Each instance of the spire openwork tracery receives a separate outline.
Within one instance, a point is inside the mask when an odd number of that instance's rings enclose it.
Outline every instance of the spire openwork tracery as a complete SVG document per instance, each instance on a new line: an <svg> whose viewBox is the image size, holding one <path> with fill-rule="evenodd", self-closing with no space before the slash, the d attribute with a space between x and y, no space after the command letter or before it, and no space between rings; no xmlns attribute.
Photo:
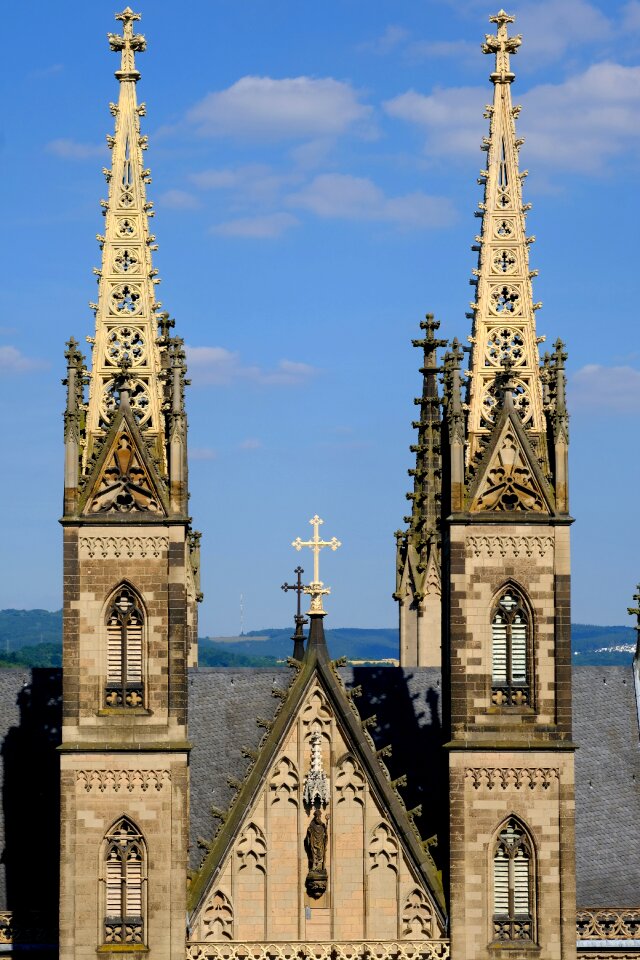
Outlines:
<svg viewBox="0 0 640 960"><path fill-rule="evenodd" d="M528 248L535 238L526 236L525 221L530 204L522 203L522 182L528 171L519 172L518 153L523 140L517 137L515 122L521 108L512 106L511 85L515 77L509 60L521 44L521 36L508 36L508 25L515 20L502 10L490 20L497 25L497 33L486 37L482 52L495 55L495 69L489 76L494 85L493 104L487 106L485 116L490 119L490 134L482 143L488 154L487 168L481 172L479 182L485 185L484 201L480 203L482 230L476 241L479 254L478 269L474 271L478 291L472 306L473 325L467 458L471 462L492 429L500 404L500 373L505 359L512 361L514 403L540 457L545 457L543 438L546 431L539 367L538 339L536 335L535 312L541 304L533 302L531 279L537 271L529 271Z"/></svg>
<svg viewBox="0 0 640 960"><path fill-rule="evenodd" d="M147 146L147 138L140 133L140 118L145 112L144 104L137 104L136 84L140 77L134 54L146 50L145 37L134 32L134 24L141 18L128 7L115 18L123 24L123 34L108 34L110 49L121 54L121 64L115 75L120 84L118 103L109 105L115 120L115 135L106 137L112 153L111 167L103 171L109 186L108 201L101 201L106 220L104 235L97 236L103 253L101 268L96 271L99 287L97 303L91 304L95 311L96 329L92 344L92 362L84 455L85 470L98 440L105 434L117 402L117 378L123 364L128 367L131 385L130 406L141 430L149 441L162 472L166 472L163 372L167 338L158 339L158 325L162 319L155 291L159 282L152 264L151 251L155 249L154 237L149 230L148 217L153 216L152 205L146 198L146 186L150 181L150 173L143 165L143 152Z"/></svg>

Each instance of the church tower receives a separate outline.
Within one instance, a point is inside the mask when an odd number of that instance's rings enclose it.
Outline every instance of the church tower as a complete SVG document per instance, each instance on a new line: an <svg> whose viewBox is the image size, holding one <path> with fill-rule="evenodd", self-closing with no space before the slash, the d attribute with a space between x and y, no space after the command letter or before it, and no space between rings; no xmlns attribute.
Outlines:
<svg viewBox="0 0 640 960"><path fill-rule="evenodd" d="M157 276L151 260L156 240L148 228L153 205L145 197L150 174L142 162L148 139L139 132L145 106L137 103L135 54L145 50L145 38L133 30L140 17L128 8L116 16L124 33L108 35L111 49L121 55L118 102L109 104L116 130L107 139L112 152L111 167L103 171L108 184L108 200L101 202L105 218L101 268L96 270L98 288L90 374L75 340L68 341L66 382L64 508L64 694L61 757L61 865L60 956L64 960L126 950L129 957L184 958L188 831L187 666L197 658L198 535L191 530L188 508L184 342L169 335L173 324L156 299Z"/></svg>
<svg viewBox="0 0 640 960"><path fill-rule="evenodd" d="M443 717L449 760L450 864L448 888L451 955L460 960L496 957L507 949L512 957L541 955L550 960L575 957L574 778L571 720L570 588L568 488L568 420L565 402L564 350L561 341L540 362L532 288L525 218L530 205L523 203L516 120L520 108L511 103L511 60L522 40L507 33L514 18L501 11L491 19L498 29L483 43L483 52L495 56L492 104L486 108L491 130L482 143L489 157L480 178L485 193L478 212L483 224L474 249L479 253L469 350L453 340L439 368L432 321L425 325L425 391L420 401L413 509L407 532L399 535L397 594L401 607L401 663L406 666L434 663L440 640L435 614L419 642L431 592L441 594ZM471 354L464 399L462 362L465 351ZM443 410L440 450L435 449L440 404ZM435 373L443 372L444 396L438 399ZM406 626L415 609L418 629ZM436 574L420 582L430 567Z"/></svg>

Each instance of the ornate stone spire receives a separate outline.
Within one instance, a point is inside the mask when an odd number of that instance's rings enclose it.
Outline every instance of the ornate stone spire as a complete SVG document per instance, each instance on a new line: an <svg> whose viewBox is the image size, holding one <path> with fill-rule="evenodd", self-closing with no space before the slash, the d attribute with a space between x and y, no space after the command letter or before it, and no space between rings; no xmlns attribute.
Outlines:
<svg viewBox="0 0 640 960"><path fill-rule="evenodd" d="M438 348L446 346L447 341L436 339L435 334L441 324L429 313L419 326L425 333L424 338L412 340L413 346L423 350L423 366L419 369L423 376L423 394L413 400L420 409L420 418L412 423L418 431L417 443L410 447L416 458L416 466L408 471L413 480L413 491L406 495L412 503L411 515L404 519L409 525L407 531L397 533L398 551L398 573L401 580L405 565L409 559L409 546L413 549L416 569L412 576L419 581L414 584L419 598L424 594L422 581L427 569L432 552L437 548L440 512L441 484L441 430L440 401L437 378L439 371L437 356Z"/></svg>
<svg viewBox="0 0 640 960"><path fill-rule="evenodd" d="M412 503L411 514L404 518L409 528L405 531L397 531L396 588L393 595L400 605L400 652L402 664L438 665L440 652L440 529L442 510L442 458L441 454L442 430L438 376L442 370L438 365L437 351L448 343L435 337L440 325L430 313L420 325L426 336L412 341L414 346L423 350L423 364L420 370L423 376L422 395L413 400L420 409L420 418L412 423L418 432L417 443L411 446L411 452L415 454L415 467L407 471L413 478L413 491L406 495Z"/></svg>
<svg viewBox="0 0 640 960"><path fill-rule="evenodd" d="M147 147L147 137L140 134L140 118L145 112L144 104L137 104L136 84L140 76L135 64L135 53L145 51L144 36L134 33L133 25L141 17L127 8L115 18L123 23L123 34L108 34L111 50L121 53L121 64L115 75L120 85L118 103L109 105L115 120L115 135L106 137L112 152L111 168L103 171L109 186L108 201L101 202L106 220L104 235L97 236L102 252L102 266L96 271L99 286L97 303L92 303L96 319L95 337L90 339L92 346L92 364L83 461L85 470L98 440L104 436L117 404L115 389L118 371L124 360L130 365L130 405L141 431L149 442L163 475L167 473L166 429L163 408L166 338L158 341L159 307L154 289L159 282L151 258L155 238L149 231L148 218L153 215L151 203L147 202L145 186L150 182L149 170L143 168L143 152Z"/></svg>
<svg viewBox="0 0 640 960"><path fill-rule="evenodd" d="M478 269L474 270L477 293L472 305L473 330L468 422L467 462L472 462L492 428L500 405L499 382L502 361L508 357L513 363L513 399L538 456L547 464L546 425L543 409L535 312L542 304L533 302L531 279L538 271L529 271L528 246L535 238L526 236L525 217L531 205L522 203L522 182L528 171L519 172L518 152L523 140L517 137L515 124L520 108L512 106L511 85L515 76L511 69L510 56L516 53L521 41L521 36L509 36L507 26L515 20L502 10L490 20L497 25L497 35L487 35L482 48L484 53L495 55L495 69L489 76L494 85L493 104L487 106L485 116L490 119L490 136L483 141L483 149L488 151L487 168L481 172L479 182L485 184L484 200L479 204L483 230L476 240L479 254Z"/></svg>

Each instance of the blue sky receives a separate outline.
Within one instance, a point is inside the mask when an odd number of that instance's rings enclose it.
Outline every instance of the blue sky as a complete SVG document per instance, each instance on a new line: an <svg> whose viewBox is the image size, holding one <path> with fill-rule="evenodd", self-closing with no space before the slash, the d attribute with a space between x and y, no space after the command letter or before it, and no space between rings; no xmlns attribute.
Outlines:
<svg viewBox="0 0 640 960"><path fill-rule="evenodd" d="M239 630L240 593L244 595L245 630L287 623L294 603L278 589L301 559L289 543L312 532L307 520L317 511L344 547L322 558L321 574L333 591L326 603L332 626L393 626L394 534L408 508L412 399L419 391L419 357L410 343L426 310L442 320L441 335L466 337L476 219L484 105L491 97L491 60L479 51L493 8L475 0L326 0L321 5L279 0L195 0L184 6L158 0L139 8L149 49L138 57L151 171L162 301L190 349L191 504L196 528L203 530L202 634L227 634ZM524 200L534 202L527 229L538 238L532 250L539 334L568 343L575 622L622 623L640 571L637 495L640 368L637 291L640 125L640 1L599 3L582 0L526 0L511 7L524 38L514 64L526 179ZM0 338L0 400L4 414L4 525L0 608L61 606L62 416L65 339L90 335L101 216L110 100L117 100L116 58L104 35L116 28L113 3L99 0L69 8L37 0L22 17L22 39L6 47L4 73L13 87L5 101L4 160L6 243Z"/></svg>

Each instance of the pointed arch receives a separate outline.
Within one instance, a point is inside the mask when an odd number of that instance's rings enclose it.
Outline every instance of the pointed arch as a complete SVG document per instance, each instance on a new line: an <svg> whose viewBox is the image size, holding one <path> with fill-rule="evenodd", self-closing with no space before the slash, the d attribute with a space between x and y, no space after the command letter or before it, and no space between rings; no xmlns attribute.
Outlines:
<svg viewBox="0 0 640 960"><path fill-rule="evenodd" d="M106 633L106 649L104 706L108 708L142 708L145 703L146 641L146 615L141 596L128 580L123 580L111 593L105 606L104 621Z"/></svg>
<svg viewBox="0 0 640 960"><path fill-rule="evenodd" d="M103 913L104 919L103 944L143 944L145 940L146 914L146 883L147 853L145 840L137 825L124 814L114 822L105 835L102 846L101 863L101 877Z"/></svg>
<svg viewBox="0 0 640 960"><path fill-rule="evenodd" d="M493 899L492 912L493 921L492 940L499 941L534 942L536 926L536 850L532 835L523 821L515 815L511 815L501 823L495 833L492 846L492 874L490 887Z"/></svg>
<svg viewBox="0 0 640 960"><path fill-rule="evenodd" d="M491 703L498 707L533 707L533 617L532 608L525 590L511 578L504 583L496 593L492 602L490 618L491 630Z"/></svg>

